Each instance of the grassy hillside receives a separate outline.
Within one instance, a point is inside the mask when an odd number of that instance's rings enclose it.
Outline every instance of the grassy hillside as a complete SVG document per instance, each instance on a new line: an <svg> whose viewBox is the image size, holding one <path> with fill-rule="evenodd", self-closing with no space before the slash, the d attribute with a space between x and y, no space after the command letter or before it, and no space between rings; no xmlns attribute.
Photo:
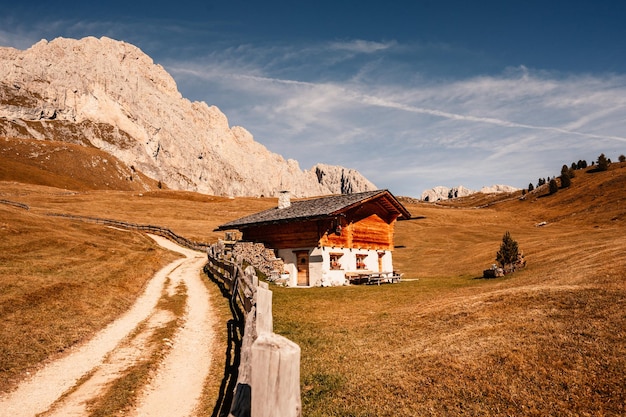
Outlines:
<svg viewBox="0 0 626 417"><path fill-rule="evenodd" d="M113 156L96 148L60 141L5 138L0 138L0 181L16 181L22 183L43 185L72 190L141 190L158 189L158 182L147 177L133 168L126 165Z"/></svg>
<svg viewBox="0 0 626 417"><path fill-rule="evenodd" d="M274 288L275 330L298 343L302 349L303 416L489 415L624 415L626 400L626 256L626 165L613 164L607 172L578 171L571 187L549 197L540 191L519 199L520 195L494 197L474 196L441 204L405 203L415 218L396 225L394 261L407 280L399 285L363 286L301 290ZM30 210L0 203L0 276L0 309L2 349L0 353L0 390L8 389L24 372L87 337L126 308L154 270L172 258L140 234L45 215L51 212L95 216L164 226L195 240L214 241L219 235L212 231L220 223L276 205L275 199L231 199L162 190L148 192L107 190L106 185L71 188L45 173L46 183L35 179L32 167L16 158L10 181L0 181L0 199L29 204ZM529 267L505 278L487 280L478 278L494 261L502 236L508 229L525 254Z"/></svg>
<svg viewBox="0 0 626 417"><path fill-rule="evenodd" d="M503 202L477 210L493 197L479 195L438 205L406 203L416 219L397 223L395 261L406 277L420 279L395 286L337 288L302 291L275 289L275 329L300 344L303 350L303 401L306 416L347 415L353 416L530 415L624 415L626 411L626 255L626 167L615 163L609 173L579 173L571 187L549 197L539 192L521 201L518 195L497 197ZM503 233L509 229L528 259L528 268L501 279L481 280L482 270L494 263Z"/></svg>

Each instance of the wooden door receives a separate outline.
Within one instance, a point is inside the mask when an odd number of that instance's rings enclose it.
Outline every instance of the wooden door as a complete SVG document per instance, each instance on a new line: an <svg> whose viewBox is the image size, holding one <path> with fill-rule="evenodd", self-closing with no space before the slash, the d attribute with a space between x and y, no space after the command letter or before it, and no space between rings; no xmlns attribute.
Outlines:
<svg viewBox="0 0 626 417"><path fill-rule="evenodd" d="M296 251L298 276L297 278L299 286L309 286L309 255L308 251Z"/></svg>
<svg viewBox="0 0 626 417"><path fill-rule="evenodd" d="M384 272L383 269L383 258L385 254L384 252L378 252L378 272Z"/></svg>

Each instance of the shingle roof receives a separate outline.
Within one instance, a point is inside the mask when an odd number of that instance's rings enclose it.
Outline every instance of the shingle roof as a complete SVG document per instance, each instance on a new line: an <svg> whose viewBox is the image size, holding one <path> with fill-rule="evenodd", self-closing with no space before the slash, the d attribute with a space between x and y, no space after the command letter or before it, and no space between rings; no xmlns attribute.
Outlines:
<svg viewBox="0 0 626 417"><path fill-rule="evenodd" d="M388 208L397 211L402 217L410 218L410 213L397 200L388 190L378 190L359 193L328 196L306 200L292 201L290 206L282 209L274 208L257 213L220 225L216 230L224 230L245 228L245 227L288 222L320 219L335 215L357 204L380 197L387 197L386 199L390 204Z"/></svg>

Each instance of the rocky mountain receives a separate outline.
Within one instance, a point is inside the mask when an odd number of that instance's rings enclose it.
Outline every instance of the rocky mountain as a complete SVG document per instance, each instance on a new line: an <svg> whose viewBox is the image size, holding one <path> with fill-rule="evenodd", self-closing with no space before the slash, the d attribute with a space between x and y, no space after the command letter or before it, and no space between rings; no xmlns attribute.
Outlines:
<svg viewBox="0 0 626 417"><path fill-rule="evenodd" d="M514 192L519 190L518 188L507 185L498 184L494 184L496 185L482 187L479 192L484 193L482 194L507 193Z"/></svg>
<svg viewBox="0 0 626 417"><path fill-rule="evenodd" d="M470 195L476 192L461 185L460 186L451 188L443 186L439 186L423 191L421 197L422 200L432 202L440 200L444 200L452 198L462 197Z"/></svg>
<svg viewBox="0 0 626 417"><path fill-rule="evenodd" d="M282 190L289 190L295 197L374 190L375 186L355 170L319 164L309 170L301 170L297 161L287 160L264 147L243 127L230 127L227 118L217 107L201 102L192 102L182 97L172 77L138 48L127 43L106 38L89 37L79 40L59 38L49 42L44 39L25 51L0 47L0 137L62 141L100 149L115 157L134 171L138 171L170 188L217 195L240 196L275 196Z"/></svg>
<svg viewBox="0 0 626 417"><path fill-rule="evenodd" d="M468 196L479 192L484 194L501 193L513 192L518 190L517 188L506 185L495 185L482 187L479 191L472 190L460 185L461 186L451 188L443 186L439 186L423 191L420 200L432 202L449 199Z"/></svg>

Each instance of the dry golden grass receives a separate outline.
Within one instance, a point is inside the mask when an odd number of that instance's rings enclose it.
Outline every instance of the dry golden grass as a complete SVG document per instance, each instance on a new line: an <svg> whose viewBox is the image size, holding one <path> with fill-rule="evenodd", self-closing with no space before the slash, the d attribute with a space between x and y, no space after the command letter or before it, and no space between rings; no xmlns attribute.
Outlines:
<svg viewBox="0 0 626 417"><path fill-rule="evenodd" d="M140 292L145 282L159 269L175 257L157 246L147 236L61 219L53 219L10 206L0 205L0 276L0 314L3 324L0 328L0 338L3 342L0 346L0 390L6 390L14 380L41 362L84 340L97 329L101 328L128 308Z"/></svg>
<svg viewBox="0 0 626 417"><path fill-rule="evenodd" d="M571 187L549 197L535 192L521 202L517 195L494 204L493 197L476 196L439 205L406 203L415 218L396 224L394 265L412 280L396 285L299 290L274 288L275 330L302 346L303 415L309 416L484 415L624 415L626 411L626 256L626 167L615 163L607 173L578 172ZM0 198L30 204L30 211L0 204L0 229L4 238L0 243L1 305L0 319L23 338L0 353L2 381L21 375L23 371L88 335L125 309L150 273L168 257L140 234L44 216L49 212L94 216L164 226L195 240L214 241L219 235L211 231L219 224L275 205L275 199L229 199L168 191L145 192L83 191L71 193L55 188L0 182ZM500 279L478 279L494 261L503 233L508 230L526 255L527 269ZM29 354L32 346L45 345L42 355ZM104 320L101 309L116 304ZM222 355L226 347L219 347L215 355ZM62 315L67 308L80 312ZM62 333L65 343L55 341Z"/></svg>
<svg viewBox="0 0 626 417"><path fill-rule="evenodd" d="M608 173L578 174L573 187L548 197L536 195L521 201L516 198L482 209L473 209L471 200L448 202L445 207L423 204L407 204L416 219L397 223L395 263L408 277L420 279L398 285L303 290L274 289L275 330L300 344L302 351L303 409L306 416L360 416L561 415L565 416L596 415L617 416L626 414L626 249L625 204L619 204L626 196L626 170L616 165ZM528 268L501 279L478 279L495 258L504 231L509 230L527 256ZM549 222L543 227L535 227L541 221Z"/></svg>
<svg viewBox="0 0 626 417"><path fill-rule="evenodd" d="M126 167L123 163L113 156L99 149L61 141L25 139L0 138L0 181L17 181L23 183L44 185L71 190L143 190L145 186L151 189L158 189L158 183L142 174Z"/></svg>

